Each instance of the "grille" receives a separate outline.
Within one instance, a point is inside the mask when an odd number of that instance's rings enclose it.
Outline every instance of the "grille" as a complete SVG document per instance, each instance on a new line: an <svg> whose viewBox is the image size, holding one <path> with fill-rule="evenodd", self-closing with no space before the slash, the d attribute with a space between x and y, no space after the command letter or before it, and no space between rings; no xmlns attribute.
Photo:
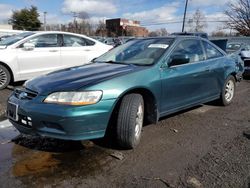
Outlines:
<svg viewBox="0 0 250 188"><path fill-rule="evenodd" d="M250 59L244 61L244 66L246 67L250 67Z"/></svg>
<svg viewBox="0 0 250 188"><path fill-rule="evenodd" d="M25 88L21 89L15 89L14 93L17 98L20 99L32 100L34 98L38 95L38 93L29 89Z"/></svg>

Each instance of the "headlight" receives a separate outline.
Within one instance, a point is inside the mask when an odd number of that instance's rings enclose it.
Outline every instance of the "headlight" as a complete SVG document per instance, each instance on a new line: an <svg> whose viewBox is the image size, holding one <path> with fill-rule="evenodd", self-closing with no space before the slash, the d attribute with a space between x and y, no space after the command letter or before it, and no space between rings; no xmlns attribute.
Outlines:
<svg viewBox="0 0 250 188"><path fill-rule="evenodd" d="M49 95L44 101L46 103L52 103L70 105L88 105L98 103L102 96L102 91L85 91L83 92L56 92Z"/></svg>

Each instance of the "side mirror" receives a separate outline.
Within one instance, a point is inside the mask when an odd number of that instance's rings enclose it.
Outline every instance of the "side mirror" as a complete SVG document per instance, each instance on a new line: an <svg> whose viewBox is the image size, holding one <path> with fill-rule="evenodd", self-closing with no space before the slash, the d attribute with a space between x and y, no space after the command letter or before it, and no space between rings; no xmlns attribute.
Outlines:
<svg viewBox="0 0 250 188"><path fill-rule="evenodd" d="M29 51L34 50L35 46L33 43L24 43L23 45L23 49L27 51Z"/></svg>
<svg viewBox="0 0 250 188"><path fill-rule="evenodd" d="M169 63L168 62L169 67L179 65L185 64L189 63L190 59L187 55L182 55L183 54L179 55L175 55L171 57Z"/></svg>

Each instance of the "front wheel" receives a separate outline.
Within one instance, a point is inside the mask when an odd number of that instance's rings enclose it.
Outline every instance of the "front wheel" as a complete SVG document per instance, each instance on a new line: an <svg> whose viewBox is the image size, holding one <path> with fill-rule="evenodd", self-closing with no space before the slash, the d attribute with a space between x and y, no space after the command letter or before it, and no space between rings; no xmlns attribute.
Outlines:
<svg viewBox="0 0 250 188"><path fill-rule="evenodd" d="M10 73L6 67L2 65L0 65L0 90L6 88L10 82Z"/></svg>
<svg viewBox="0 0 250 188"><path fill-rule="evenodd" d="M144 104L143 97L139 94L128 94L123 98L119 109L117 123L117 137L119 145L127 149L131 149L136 147L140 141L143 123L144 115Z"/></svg>
<svg viewBox="0 0 250 188"><path fill-rule="evenodd" d="M235 94L235 86L236 86L235 82L235 78L233 76L229 76L226 80L224 84L221 96L220 101L223 106L225 106L229 105L232 101Z"/></svg>

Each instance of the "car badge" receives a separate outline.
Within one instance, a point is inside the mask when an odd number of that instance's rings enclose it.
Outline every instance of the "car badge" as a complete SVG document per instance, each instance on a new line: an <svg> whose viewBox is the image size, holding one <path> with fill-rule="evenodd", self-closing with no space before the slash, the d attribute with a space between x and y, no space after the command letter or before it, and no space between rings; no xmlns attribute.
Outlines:
<svg viewBox="0 0 250 188"><path fill-rule="evenodd" d="M29 95L25 92L23 92L19 94L19 99L24 99Z"/></svg>

